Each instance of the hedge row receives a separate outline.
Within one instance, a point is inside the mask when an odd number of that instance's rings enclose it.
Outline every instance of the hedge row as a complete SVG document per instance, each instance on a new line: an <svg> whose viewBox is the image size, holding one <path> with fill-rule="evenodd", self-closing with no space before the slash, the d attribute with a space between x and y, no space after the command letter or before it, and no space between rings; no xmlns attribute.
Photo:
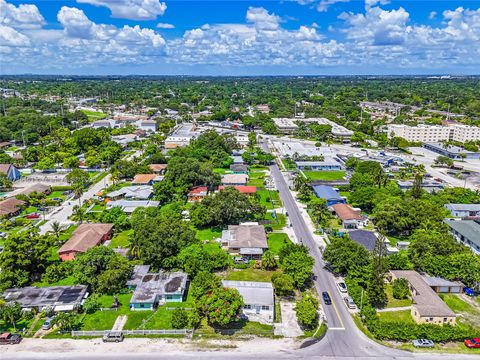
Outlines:
<svg viewBox="0 0 480 360"><path fill-rule="evenodd" d="M479 334L474 329L468 326L462 325L453 326L449 325L419 324L412 324L401 322L375 320L368 322L367 326L369 330L377 339L382 340L410 341L416 339L428 339L435 342L458 341L463 341L467 338L471 338L476 336Z"/></svg>
<svg viewBox="0 0 480 360"><path fill-rule="evenodd" d="M66 186L52 186L51 189L53 191L66 191L73 190L73 187L69 185L64 185Z"/></svg>

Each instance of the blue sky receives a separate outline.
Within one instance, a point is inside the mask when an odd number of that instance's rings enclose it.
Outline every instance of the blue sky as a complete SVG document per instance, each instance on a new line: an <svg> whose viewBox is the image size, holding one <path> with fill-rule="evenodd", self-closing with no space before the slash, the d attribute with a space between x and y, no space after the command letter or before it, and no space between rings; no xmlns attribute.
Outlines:
<svg viewBox="0 0 480 360"><path fill-rule="evenodd" d="M0 0L0 74L32 73L45 74L124 74L252 75L417 74L478 74L480 67L480 1L402 1L368 0L212 1L125 0L19 1Z"/></svg>

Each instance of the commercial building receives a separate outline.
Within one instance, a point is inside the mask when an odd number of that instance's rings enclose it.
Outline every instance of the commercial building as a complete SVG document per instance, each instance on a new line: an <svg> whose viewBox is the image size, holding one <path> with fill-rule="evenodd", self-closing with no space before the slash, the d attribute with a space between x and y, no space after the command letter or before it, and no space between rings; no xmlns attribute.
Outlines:
<svg viewBox="0 0 480 360"><path fill-rule="evenodd" d="M475 254L480 255L480 220L464 220L446 219L445 222L450 228L451 233L457 241L469 247Z"/></svg>
<svg viewBox="0 0 480 360"><path fill-rule="evenodd" d="M339 171L344 169L343 164L333 158L326 158L322 161L294 161L298 169L303 171L304 170L309 171L307 170L314 171Z"/></svg>
<svg viewBox="0 0 480 360"><path fill-rule="evenodd" d="M234 225L229 225L227 230L222 231L222 245L226 247L231 255L239 255L251 259L261 259L263 254L268 248L267 239L264 226L254 223L244 223L246 224Z"/></svg>
<svg viewBox="0 0 480 360"><path fill-rule="evenodd" d="M77 285L75 286L70 286L34 287L29 287L8 289L3 293L3 297L7 303L12 302L18 302L23 310L37 309L39 311L50 309L56 312L71 311L78 308L88 296L87 290L87 286L81 285Z"/></svg>
<svg viewBox="0 0 480 360"><path fill-rule="evenodd" d="M165 149L172 149L185 146L189 144L191 140L199 136L201 132L197 128L196 124L192 123L183 123L178 125L174 131L167 137L164 143Z"/></svg>
<svg viewBox="0 0 480 360"><path fill-rule="evenodd" d="M394 270L396 271L391 271L392 279L403 278L408 281L413 300L411 311L412 318L418 323L421 324L425 323L430 324L445 325L443 324L456 325L456 315L440 298L425 280L418 272L409 270Z"/></svg>
<svg viewBox="0 0 480 360"><path fill-rule="evenodd" d="M439 154L440 155L448 157L452 159L464 159L462 158L471 159L480 159L480 152L474 152L468 151L461 147L450 145L447 146L441 143L426 143L422 145L426 149Z"/></svg>
<svg viewBox="0 0 480 360"><path fill-rule="evenodd" d="M324 156L324 158L333 158L337 155L328 147L316 147L315 145L304 142L303 141L273 140L273 145L277 150L281 157L289 157L293 159L302 156L312 157L317 156Z"/></svg>
<svg viewBox="0 0 480 360"><path fill-rule="evenodd" d="M227 280L222 280L222 285L227 288L232 288L238 290L243 299L244 305L242 313L249 318L250 321L255 321L273 324L275 311L274 292L272 283L266 282L229 281Z"/></svg>
<svg viewBox="0 0 480 360"><path fill-rule="evenodd" d="M346 203L346 202L345 198L341 197L339 194L333 187L325 185L315 185L317 186L313 186L313 189L315 194L318 198L325 199L328 207L337 204L342 204Z"/></svg>
<svg viewBox="0 0 480 360"><path fill-rule="evenodd" d="M73 260L78 253L83 253L91 248L101 244L102 243L111 238L113 231L113 224L103 223L92 223L90 224L82 224L75 230L70 238L58 251L59 256L62 261Z"/></svg>
<svg viewBox="0 0 480 360"><path fill-rule="evenodd" d="M446 208L451 212L452 216L457 217L480 217L480 204L445 204L445 208Z"/></svg>
<svg viewBox="0 0 480 360"><path fill-rule="evenodd" d="M331 126L331 132L333 136L343 138L348 138L352 136L354 132L326 118L272 118L275 124L281 132L286 133L292 133L298 129L297 122L310 123L314 123L322 125L327 125Z"/></svg>
<svg viewBox="0 0 480 360"><path fill-rule="evenodd" d="M443 183L433 180L423 180L421 185L422 189L428 192L432 192L441 190L445 187ZM414 185L414 181L410 180L403 181L399 180L397 180L397 184L401 190L406 191L412 189Z"/></svg>
<svg viewBox="0 0 480 360"><path fill-rule="evenodd" d="M400 137L412 142L420 142L427 143L447 141L456 141L464 143L465 142L480 140L480 127L466 125L455 123L447 126L435 125L429 125L421 124L416 126L412 126L397 124L390 124L387 128L387 134L389 138L396 137Z"/></svg>
<svg viewBox="0 0 480 360"><path fill-rule="evenodd" d="M127 283L128 288L134 291L130 301L130 310L153 310L158 306L170 302L183 302L185 292L187 288L187 283L188 277L186 273L182 272L168 272L161 270L157 273L149 273L149 265L136 265L131 278Z"/></svg>

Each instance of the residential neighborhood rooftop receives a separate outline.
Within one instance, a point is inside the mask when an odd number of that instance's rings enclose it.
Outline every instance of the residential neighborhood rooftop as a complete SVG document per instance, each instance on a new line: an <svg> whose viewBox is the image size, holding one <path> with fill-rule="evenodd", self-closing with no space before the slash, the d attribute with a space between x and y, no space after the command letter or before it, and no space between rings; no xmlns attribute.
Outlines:
<svg viewBox="0 0 480 360"><path fill-rule="evenodd" d="M238 290L243 299L245 304L270 305L274 305L274 295L272 283L268 282L260 282L240 281L222 280L222 285L227 288L233 288Z"/></svg>

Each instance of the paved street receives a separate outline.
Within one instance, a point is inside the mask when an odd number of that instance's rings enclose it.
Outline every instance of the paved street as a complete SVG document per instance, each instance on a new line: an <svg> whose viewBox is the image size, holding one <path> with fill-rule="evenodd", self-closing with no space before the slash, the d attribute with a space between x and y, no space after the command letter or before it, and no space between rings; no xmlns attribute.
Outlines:
<svg viewBox="0 0 480 360"><path fill-rule="evenodd" d="M53 222L58 222L61 224L65 224L68 220L69 216L71 216L73 212L73 207L79 204L79 199L74 200L66 201L52 214L47 215L46 218L48 221L39 228L40 234L44 234L51 230ZM81 201L82 203L90 199L98 192L107 187L110 183L111 177L109 173L105 178L101 180L89 188L81 197Z"/></svg>

